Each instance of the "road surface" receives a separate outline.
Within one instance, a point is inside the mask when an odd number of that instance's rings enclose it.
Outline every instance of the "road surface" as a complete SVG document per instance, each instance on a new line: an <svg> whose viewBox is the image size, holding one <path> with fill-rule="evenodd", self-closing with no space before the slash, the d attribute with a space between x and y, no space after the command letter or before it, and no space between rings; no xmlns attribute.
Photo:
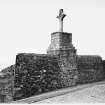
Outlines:
<svg viewBox="0 0 105 105"><path fill-rule="evenodd" d="M42 101L36 102L37 103L105 103L105 83L103 84L96 84L98 83L95 84L91 86L91 84L87 87L89 88L85 88L77 90L73 92L69 92L63 95L54 97L53 98L49 98Z"/></svg>

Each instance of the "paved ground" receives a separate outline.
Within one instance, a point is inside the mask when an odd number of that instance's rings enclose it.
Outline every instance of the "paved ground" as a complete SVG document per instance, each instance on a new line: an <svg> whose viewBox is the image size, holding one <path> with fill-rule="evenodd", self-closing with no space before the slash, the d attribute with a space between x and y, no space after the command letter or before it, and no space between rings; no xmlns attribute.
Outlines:
<svg viewBox="0 0 105 105"><path fill-rule="evenodd" d="M15 101L10 102L12 103L85 103L83 102L87 103L91 103L89 102L96 103L94 102L104 103L105 101L105 81L101 81L99 82L91 83L87 84L79 85L73 87L69 87L67 88L61 89L54 91L38 95L27 98L21 100Z"/></svg>
<svg viewBox="0 0 105 105"><path fill-rule="evenodd" d="M96 84L98 83L95 84L91 86L91 84L87 87L89 88L85 88L77 90L73 92L69 92L63 95L54 97L52 98L46 99L42 101L36 102L37 103L98 103L96 102L101 103L105 103L105 83L103 84Z"/></svg>

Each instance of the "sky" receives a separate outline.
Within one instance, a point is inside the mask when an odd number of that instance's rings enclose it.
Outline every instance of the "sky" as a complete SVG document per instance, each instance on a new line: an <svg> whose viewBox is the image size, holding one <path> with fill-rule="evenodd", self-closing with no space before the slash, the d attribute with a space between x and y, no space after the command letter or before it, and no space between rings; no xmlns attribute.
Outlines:
<svg viewBox="0 0 105 105"><path fill-rule="evenodd" d="M98 55L102 57L102 59L105 59L105 46L104 48L105 42L105 0L0 0L0 70L13 64L15 64L16 56L19 53L37 53L41 54L46 53L46 51L50 43L51 37L51 33L56 32L58 31L59 27L59 22L57 18L55 17L59 14L59 9L64 9L64 13L67 15L64 20L64 32L72 33L72 36L73 44L77 50L77 54L80 55Z"/></svg>

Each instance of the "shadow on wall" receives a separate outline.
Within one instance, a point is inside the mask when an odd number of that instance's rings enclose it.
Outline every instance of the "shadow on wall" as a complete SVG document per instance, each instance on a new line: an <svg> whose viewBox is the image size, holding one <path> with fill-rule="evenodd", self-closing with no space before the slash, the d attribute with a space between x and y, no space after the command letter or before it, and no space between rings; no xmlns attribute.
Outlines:
<svg viewBox="0 0 105 105"><path fill-rule="evenodd" d="M77 62L78 66L79 76L78 84L88 83L104 80L105 78L105 63L100 56L78 56L78 61Z"/></svg>

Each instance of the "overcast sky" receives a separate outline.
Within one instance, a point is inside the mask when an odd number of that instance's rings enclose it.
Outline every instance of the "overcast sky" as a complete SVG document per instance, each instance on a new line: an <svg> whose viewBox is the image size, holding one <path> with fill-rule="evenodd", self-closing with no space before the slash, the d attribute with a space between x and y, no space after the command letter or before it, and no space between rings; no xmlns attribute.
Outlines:
<svg viewBox="0 0 105 105"><path fill-rule="evenodd" d="M64 9L64 13L68 15L64 18L64 31L72 33L73 43L77 50L77 54L84 55L100 55L104 60L105 58L105 7L105 0L0 0L0 69L4 68L10 65L15 63L16 54L24 52L27 53L46 53L46 49L47 49L50 43L50 33L58 31L59 27L59 22L57 18L55 17L58 15L59 9L63 8Z"/></svg>

